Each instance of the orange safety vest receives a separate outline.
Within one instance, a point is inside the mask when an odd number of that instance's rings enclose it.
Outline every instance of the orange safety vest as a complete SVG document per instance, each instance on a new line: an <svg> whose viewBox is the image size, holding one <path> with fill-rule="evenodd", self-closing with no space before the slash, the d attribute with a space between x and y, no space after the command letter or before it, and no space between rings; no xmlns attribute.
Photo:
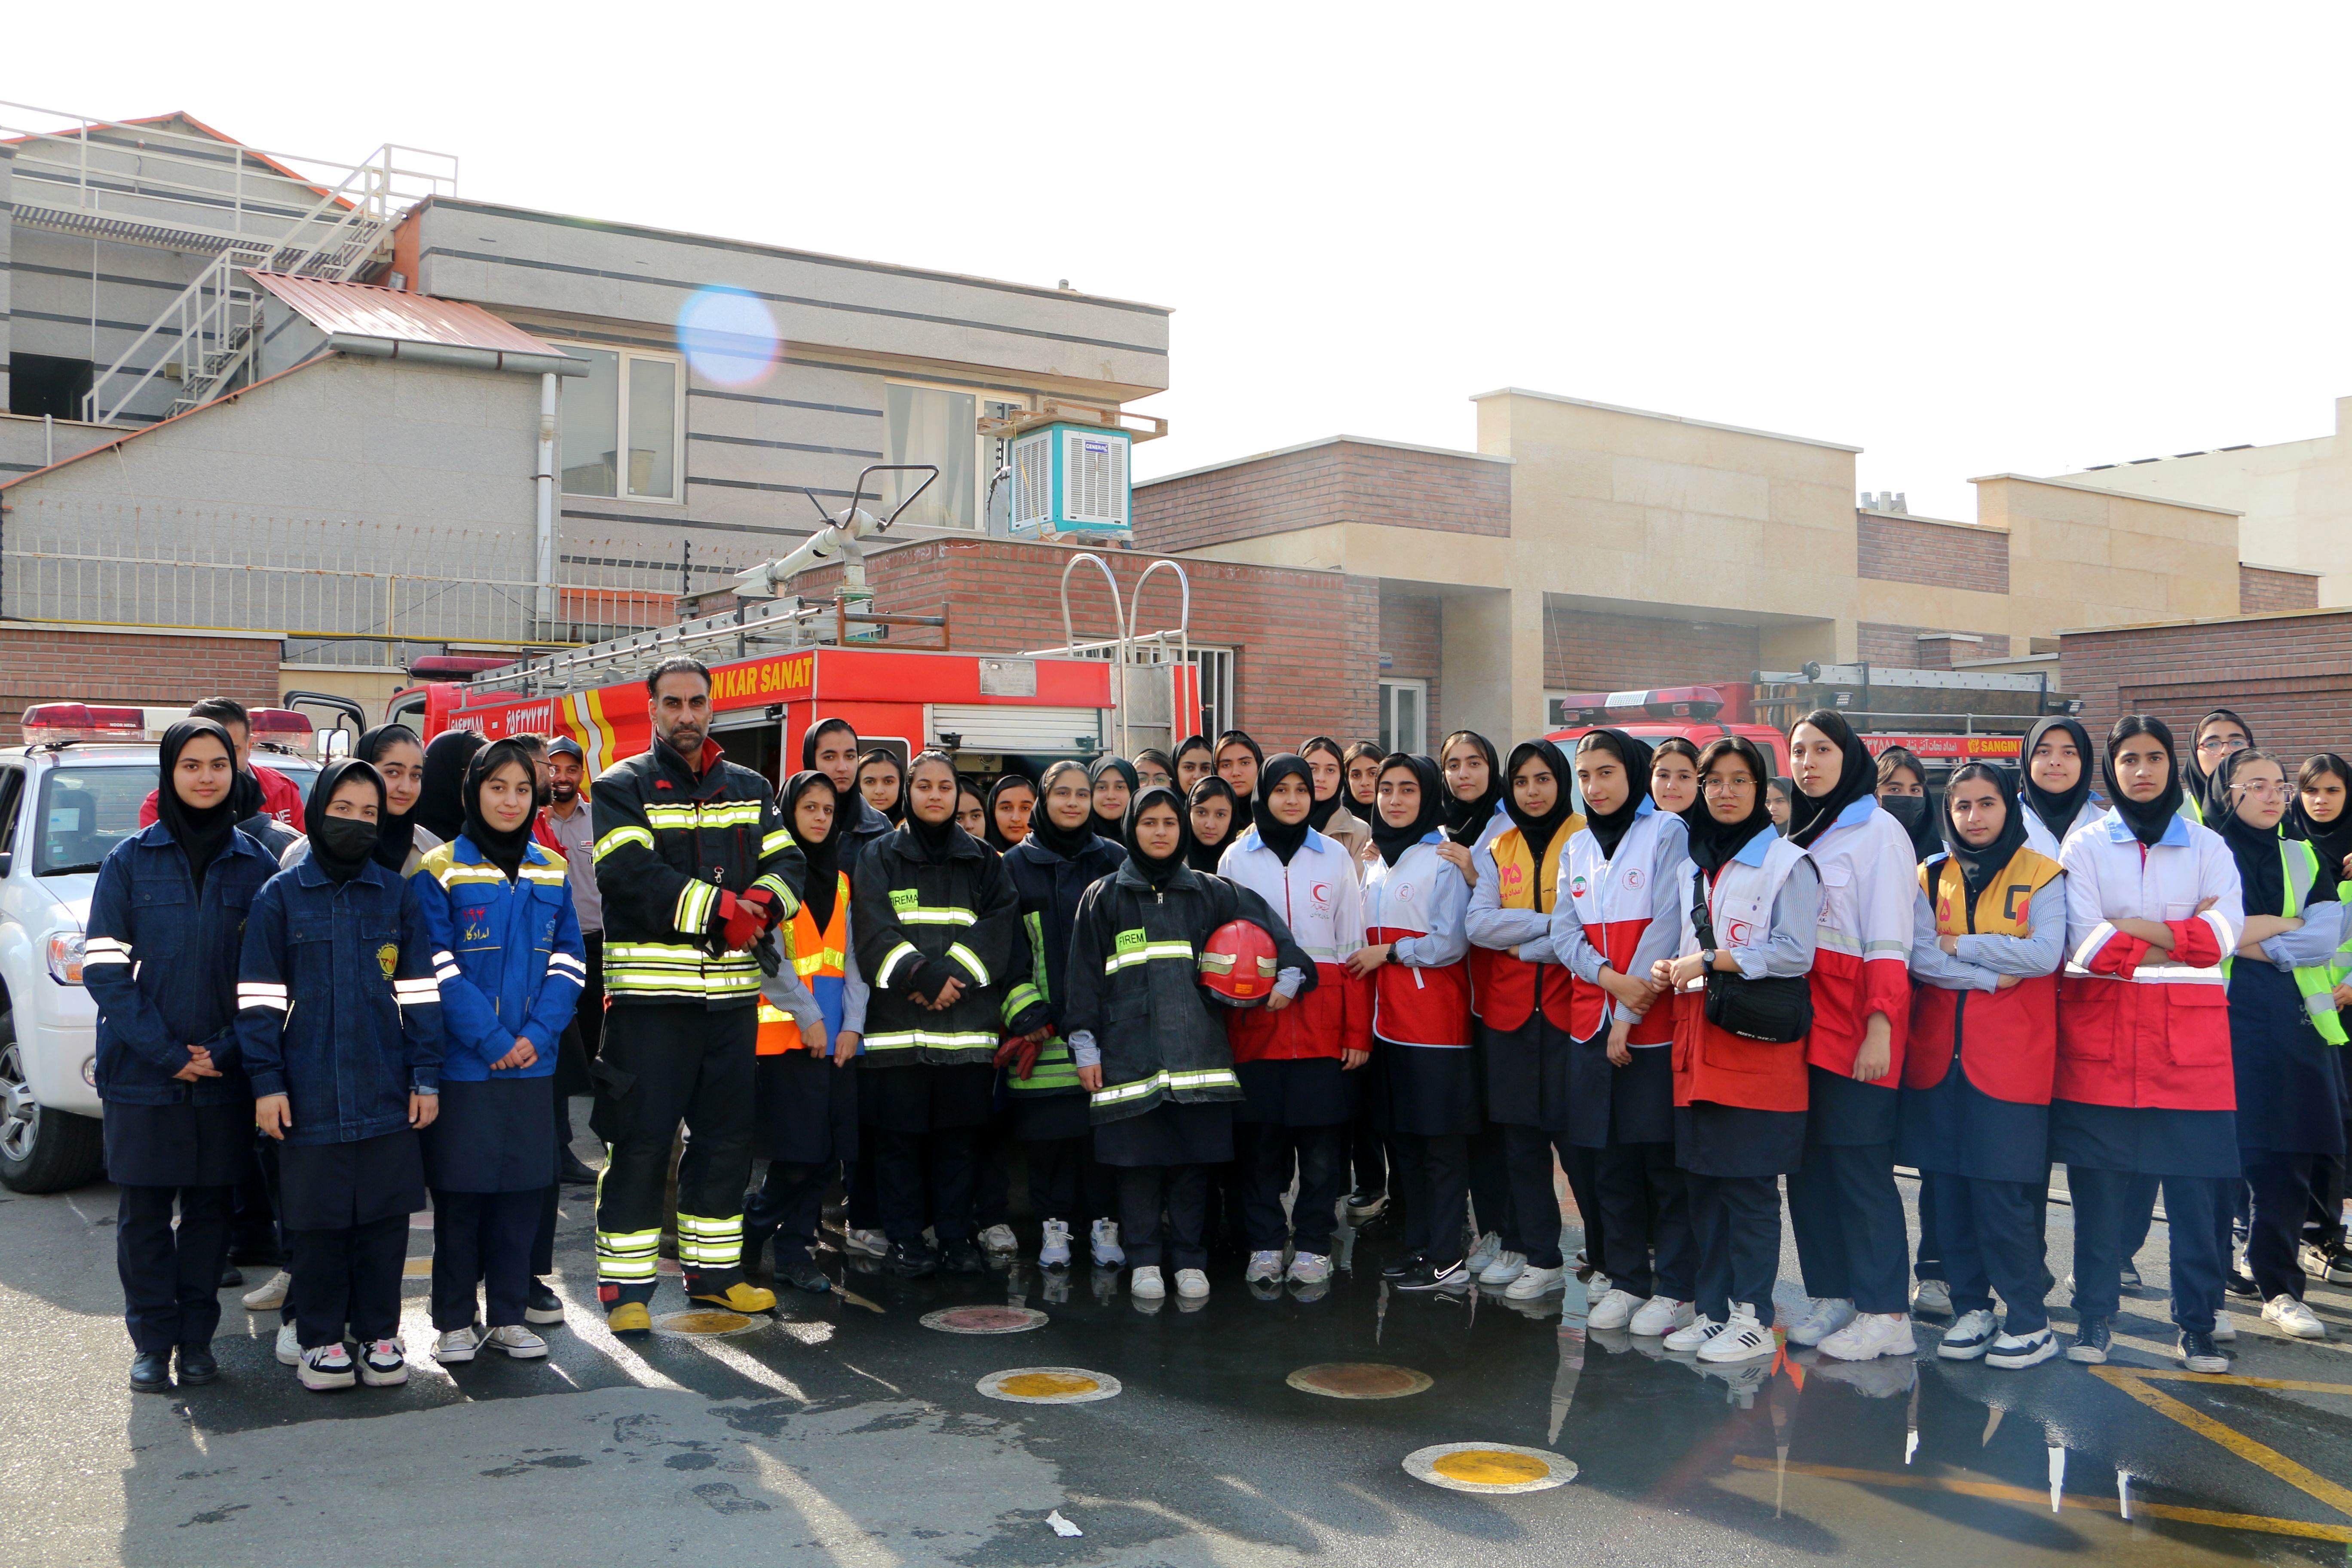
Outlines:
<svg viewBox="0 0 2352 1568"><path fill-rule="evenodd" d="M837 1033L840 1028L847 944L849 879L845 873L837 873L836 895L827 927L820 933L805 903L800 905L788 927L784 957L815 998L831 1031ZM756 1050L760 1057L776 1056L804 1047L798 1023L763 996L759 1004Z"/></svg>
<svg viewBox="0 0 2352 1568"><path fill-rule="evenodd" d="M1905 1087L1926 1089L1943 1082L1956 1051L1969 1082L1991 1098L2013 1103L2050 1104L2056 1063L2058 982L2055 972L1994 992L1958 991L1925 984L1914 985L1909 1044L1902 1068ZM2064 871L2058 862L2022 847L1976 900L1971 920L1961 869L1948 858L1919 869L1920 885L1931 902L1938 935L2024 936L2032 897Z"/></svg>

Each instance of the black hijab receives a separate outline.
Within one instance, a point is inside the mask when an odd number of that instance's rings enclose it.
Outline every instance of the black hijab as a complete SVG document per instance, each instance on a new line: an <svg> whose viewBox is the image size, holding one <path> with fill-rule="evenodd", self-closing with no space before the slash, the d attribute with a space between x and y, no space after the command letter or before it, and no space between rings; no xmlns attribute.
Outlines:
<svg viewBox="0 0 2352 1568"><path fill-rule="evenodd" d="M1036 787L1026 776L1017 773L1006 773L990 788L985 799L984 837L988 845L1002 853L1013 847L1017 841L1006 837L999 826L996 808L1001 797L1014 788L1025 789L1036 795ZM1031 828L1034 833L1038 806L1033 805Z"/></svg>
<svg viewBox="0 0 2352 1568"><path fill-rule="evenodd" d="M305 805L304 829L309 840L310 858L332 882L346 883L360 874L372 859L377 824L328 816L328 807L340 785L354 776L364 780L377 790L380 823L386 794L382 778L372 764L355 757L343 757L329 762L318 776ZM358 829L362 826L369 830L362 837Z"/></svg>
<svg viewBox="0 0 2352 1568"><path fill-rule="evenodd" d="M1342 791L1351 811L1369 825L1377 812L1377 773L1374 778L1372 794L1362 799L1358 799L1348 774L1354 762L1369 758L1377 763L1384 760L1384 755L1375 742L1359 742L1349 746L1343 755Z"/></svg>
<svg viewBox="0 0 2352 1568"><path fill-rule="evenodd" d="M952 773L952 761L940 752L925 752L909 761L900 774L899 803L902 808L899 830L924 858L934 862L945 862L959 838L969 838L955 819L954 801L951 796L950 815L940 823L927 822L911 810L909 784L914 768L929 760L949 767Z"/></svg>
<svg viewBox="0 0 2352 1568"><path fill-rule="evenodd" d="M2315 763L2345 783L2347 791L2347 806L2332 822L2323 824L2310 817L2303 805L2300 789L2296 787L2284 826L2287 837L2309 843L2321 861L2321 886L2332 887L2344 877L2342 868L2345 856L2352 853L2352 763L2335 752L2319 752L2304 765L2307 768Z"/></svg>
<svg viewBox="0 0 2352 1568"><path fill-rule="evenodd" d="M1087 774L1090 789L1096 787L1106 772L1116 772L1128 786L1130 807L1139 784L1139 775L1132 763L1117 756L1104 755L1088 766ZM1104 815L1096 805L1090 803L1090 825L1097 836L1123 847L1131 847L1125 837L1129 813L1115 816Z"/></svg>
<svg viewBox="0 0 2352 1568"><path fill-rule="evenodd" d="M2111 729L2101 761L2102 780L2111 805L2143 846L2152 847L2161 840L2184 797L2182 769L2173 736L2162 720L2147 715L2127 714L2118 718ZM2115 750L2125 741L2144 734L2151 736L2164 748L2171 763L2163 791L2148 802L2135 802L2126 797L2119 784L2114 763Z"/></svg>
<svg viewBox="0 0 2352 1568"><path fill-rule="evenodd" d="M189 719L174 722L165 731L159 748L158 819L186 856L196 890L201 893L209 864L228 847L236 824L251 813L242 813L235 745L225 728L214 721ZM179 798L173 780L181 752L191 742L201 737L215 739L231 763L230 786L217 805L203 809L191 807Z"/></svg>
<svg viewBox="0 0 2352 1568"><path fill-rule="evenodd" d="M409 816L444 842L453 841L463 829L467 814L464 780L473 754L486 744L483 736L471 730L451 730L436 738L425 749L425 763L420 795Z"/></svg>
<svg viewBox="0 0 2352 1568"><path fill-rule="evenodd" d="M389 812L388 784L385 814L379 824L378 844L373 858L396 877L402 873L414 846L414 837L424 798L422 793L407 813L395 816ZM388 723L365 731L357 740L352 754L373 765L380 763L383 752L394 744L404 742L424 748L421 739L404 724Z"/></svg>
<svg viewBox="0 0 2352 1568"><path fill-rule="evenodd" d="M1258 771L1262 773L1265 759L1262 747L1246 732L1234 729L1222 732L1217 738L1212 751L1213 773L1223 752L1230 745L1239 744L1249 751L1255 762ZM1255 785L1251 795L1244 795L1237 788L1234 792L1240 809L1250 808L1255 790Z"/></svg>
<svg viewBox="0 0 2352 1568"><path fill-rule="evenodd" d="M1213 773L1195 783L1183 803L1188 862L1195 871L1215 874L1223 851L1240 830L1248 809L1229 783ZM1203 842L1192 826L1192 809L1207 798L1221 795L1227 800L1230 814L1227 829L1221 838L1213 842Z"/></svg>
<svg viewBox="0 0 2352 1568"><path fill-rule="evenodd" d="M2218 720L2234 724L2246 737L2246 749L2253 749L2257 743L2252 728L2232 710L2217 708L2200 717L2192 731L2190 751L2185 761L2176 754L2175 770L2184 772L2184 793L2198 801L2210 817L2211 813L2212 778L2201 766L2196 743L2208 725ZM2226 814L2230 808L2225 805L2218 808Z"/></svg>
<svg viewBox="0 0 2352 1568"><path fill-rule="evenodd" d="M837 731L848 734L854 747L857 739L854 726L845 720L837 718L827 718L810 727L803 734L801 751L802 770L816 771L815 754L818 743L824 735ZM841 815L836 804L836 819Z"/></svg>
<svg viewBox="0 0 2352 1568"><path fill-rule="evenodd" d="M898 781L895 797L889 805L877 808L887 820L895 825L902 824L910 815L907 809L908 794L908 784L912 761L902 764L894 753L877 749L863 753L853 775L853 785L863 798L863 780L867 767L877 763L894 768Z"/></svg>
<svg viewBox="0 0 2352 1568"><path fill-rule="evenodd" d="M1906 747L1892 746L1874 760L1874 774L1882 785L1889 771L1898 769L1908 770L1923 787L1920 795L1877 795L1878 805L1903 828L1913 847L1916 861L1922 863L1946 850L1945 837L1936 811L1937 802L1926 790L1927 776L1925 765Z"/></svg>
<svg viewBox="0 0 2352 1568"><path fill-rule="evenodd" d="M793 774L787 781L778 804L786 826L805 860L807 879L803 901L819 932L830 924L838 894L839 853L843 832L840 795L827 775L812 768ZM804 795L820 786L835 798L835 812L823 838L812 840L798 826L796 809Z"/></svg>
<svg viewBox="0 0 2352 1568"><path fill-rule="evenodd" d="M1807 795L1801 786L1791 797L1789 837L1801 847L1809 847L1834 825L1843 812L1856 800L1873 798L1875 788L1875 764L1866 747L1842 716L1830 710L1815 710L1798 721L1800 725L1813 727L1843 750L1843 759L1841 775L1826 795L1818 798ZM1763 777L1759 780L1759 804L1765 788Z"/></svg>
<svg viewBox="0 0 2352 1568"><path fill-rule="evenodd" d="M1318 798L1310 805L1307 825L1318 832L1326 831L1327 825L1348 797L1344 752L1336 741L1327 736L1318 735L1307 739L1299 746L1297 754L1305 758L1318 750L1325 752L1339 764L1339 776L1332 795L1327 799ZM1309 789L1312 795L1313 786L1310 762Z"/></svg>
<svg viewBox="0 0 2352 1568"><path fill-rule="evenodd" d="M2094 751L2086 731L2079 721L2067 716L2043 719L2031 729L2021 755L2021 790L2024 800L2051 836L2063 845L2092 788ZM2032 773L2032 758L2040 742L2053 731L2063 731L2073 739L2081 763L2075 784L2063 793L2053 793L2035 782Z"/></svg>
<svg viewBox="0 0 2352 1568"><path fill-rule="evenodd" d="M2208 777L2207 826L2219 832L2230 847L2241 877L2243 911L2246 916L2284 914L2286 888L2284 870L2280 847L2284 821L2269 829L2257 828L2242 820L2229 799L2230 781L2251 747L2228 754ZM2322 889L2333 889L2335 879L2329 876L2314 886L2315 902Z"/></svg>
<svg viewBox="0 0 2352 1568"><path fill-rule="evenodd" d="M1497 804L1508 794L1501 765L1501 759L1493 743L1481 734L1465 731L1449 736L1439 756L1442 784L1444 753L1452 750L1454 743L1467 740L1484 754L1488 774L1487 787L1476 799L1464 800L1455 796L1448 784L1444 785L1444 824L1446 836L1453 843L1466 847L1474 847L1492 819Z"/></svg>
<svg viewBox="0 0 2352 1568"><path fill-rule="evenodd" d="M1180 773L1183 759L1195 749L1208 753L1209 772L1214 773L1214 749L1205 735L1196 734L1186 737L1174 750L1171 760L1171 784Z"/></svg>
<svg viewBox="0 0 2352 1568"><path fill-rule="evenodd" d="M1530 758L1540 759L1552 773L1558 789L1552 809L1539 816L1530 816L1519 805L1514 788L1502 798L1505 809L1520 832L1538 867L1561 826L1574 811L1572 776L1566 757L1556 744L1545 739L1519 742L1510 752L1505 771L1506 781L1515 779L1521 765ZM1608 847L1613 851L1613 839Z"/></svg>
<svg viewBox="0 0 2352 1568"><path fill-rule="evenodd" d="M1955 770L1947 782L1941 821L1942 838L1950 858L1960 868L1970 908L2026 843L2026 825L2010 780L2002 770L1982 763L1971 763ZM1960 784L1978 780L1990 781L2004 805L2004 825L1993 840L1981 847L1969 846L1959 835L1951 818L1951 792Z"/></svg>
<svg viewBox="0 0 2352 1568"><path fill-rule="evenodd" d="M1747 817L1729 823L1718 821L1706 805L1705 768L1700 769L1701 788L1698 805L1689 817L1689 855L1698 869L1711 874L1727 865L1761 832L1773 828L1768 800L1769 765L1754 742L1739 735L1711 742L1701 752L1702 760L1710 763L1727 754L1735 754L1748 765L1755 779L1755 795Z"/></svg>
<svg viewBox="0 0 2352 1568"><path fill-rule="evenodd" d="M1605 750L1619 758L1628 777L1628 795L1620 807L1611 814L1585 813L1586 826L1593 833L1605 858L1612 858L1622 839L1637 820L1642 805L1648 801L1648 783L1654 749L1620 730L1604 728L1592 730L1578 741L1578 752L1590 749Z"/></svg>
<svg viewBox="0 0 2352 1568"><path fill-rule="evenodd" d="M528 812L515 829L500 830L492 826L481 809L479 794L494 773L509 764L520 765L536 795L536 760L526 746L511 737L483 745L469 760L464 780L465 837L511 880L517 879L532 836L533 818ZM375 858L383 865L381 837ZM398 874L397 865L389 868Z"/></svg>
<svg viewBox="0 0 2352 1568"><path fill-rule="evenodd" d="M1273 786L1285 778L1299 777L1312 797L1311 767L1300 753L1280 753L1268 760L1262 767L1251 807L1252 819L1262 841L1286 868L1300 848L1312 826L1312 805L1308 816L1293 824L1284 824L1273 816L1266 804Z"/></svg>
<svg viewBox="0 0 2352 1568"><path fill-rule="evenodd" d="M1134 795L1121 827L1129 845L1128 862L1146 884L1155 889L1162 888L1179 872L1192 865L1193 840L1188 807L1171 786L1153 786ZM1155 859L1144 854L1136 845L1134 830L1136 823L1147 806L1163 803L1173 810L1178 819L1179 839L1175 851L1165 859Z"/></svg>
<svg viewBox="0 0 2352 1568"><path fill-rule="evenodd" d="M1421 808L1414 821L1401 828L1390 826L1384 812L1376 811L1371 826L1372 842L1387 866L1393 867L1411 847L1419 843L1443 823L1450 796L1436 762L1425 755L1391 753L1381 764L1381 776L1401 767L1412 773L1421 788Z"/></svg>
<svg viewBox="0 0 2352 1568"><path fill-rule="evenodd" d="M1075 828L1065 828L1052 820L1045 797L1057 777L1066 770L1086 773L1086 768L1074 761L1062 761L1049 766L1038 784L1038 802L1032 813L1030 840L1061 858L1073 861L1097 841L1090 803L1085 819Z"/></svg>

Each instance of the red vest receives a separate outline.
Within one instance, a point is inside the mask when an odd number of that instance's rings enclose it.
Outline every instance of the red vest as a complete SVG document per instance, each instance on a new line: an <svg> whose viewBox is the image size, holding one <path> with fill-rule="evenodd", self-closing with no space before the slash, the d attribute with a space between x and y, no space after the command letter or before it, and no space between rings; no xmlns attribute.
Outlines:
<svg viewBox="0 0 2352 1568"><path fill-rule="evenodd" d="M1990 1097L2012 1103L2047 1105L2052 1098L2057 1044L2057 978L2054 973L1992 992L1952 990L1926 983L1915 985L1903 1083L1912 1089L1929 1089L1942 1082L1956 1051L1969 1083ZM2020 848L2007 868L1979 895L1970 919L1961 869L1948 858L1918 873L1934 911L1938 935L2027 935L2026 914L2034 894L2063 872L2057 863L2029 848Z"/></svg>
<svg viewBox="0 0 2352 1568"><path fill-rule="evenodd" d="M1583 925L1586 939L1619 973L1629 973L1633 954L1648 928L1654 890L1647 883L1654 856L1654 837L1667 818L1662 812L1638 818L1619 843L1616 857L1603 858L1597 839L1588 831L1578 831L1568 850L1570 900ZM1601 1030L1609 994L1598 985L1576 979L1571 987L1571 1033L1580 1040L1590 1040ZM1674 1037L1675 1026L1671 1010L1654 1007L1629 1033L1629 1045L1661 1045Z"/></svg>
<svg viewBox="0 0 2352 1568"><path fill-rule="evenodd" d="M1740 1108L1781 1111L1805 1111L1810 1101L1804 1042L1776 1044L1744 1039L1721 1030L1705 1021L1703 989L1673 996L1673 1070L1676 1106L1706 1101ZM1760 867L1735 860L1719 870L1709 890L1709 921L1720 939L1734 945L1747 942L1749 933L1769 930L1780 887L1803 853L1785 839L1772 843ZM1698 951L1685 911L1684 951ZM1679 874L1685 886L1694 868L1686 859Z"/></svg>
<svg viewBox="0 0 2352 1568"><path fill-rule="evenodd" d="M1465 1048L1471 1045L1471 982L1466 962L1425 969L1391 962L1374 971L1373 1032L1381 1038L1402 1045ZM1428 934L1434 883L1441 878L1459 878L1459 872L1425 842L1408 848L1393 867L1379 859L1368 867L1364 888L1367 944L1377 945Z"/></svg>
<svg viewBox="0 0 2352 1568"><path fill-rule="evenodd" d="M1477 1016L1490 1027L1508 1034L1523 1026L1533 1013L1539 984L1545 1016L1555 1026L1584 1038L1591 1030L1578 1034L1573 1022L1572 977L1565 963L1540 964L1525 962L1507 950L1472 947ZM1502 908L1549 913L1553 910L1561 854L1570 836L1581 826L1581 817L1572 816L1556 830L1539 866L1528 852L1523 833L1516 826L1496 837L1489 846L1499 879L1498 895ZM1485 955L1485 974L1479 974L1479 955Z"/></svg>

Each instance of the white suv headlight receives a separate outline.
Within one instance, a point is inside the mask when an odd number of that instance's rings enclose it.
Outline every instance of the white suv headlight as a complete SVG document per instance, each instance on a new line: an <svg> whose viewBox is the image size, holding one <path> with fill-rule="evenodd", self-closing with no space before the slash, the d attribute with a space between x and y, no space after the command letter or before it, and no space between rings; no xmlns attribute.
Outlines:
<svg viewBox="0 0 2352 1568"><path fill-rule="evenodd" d="M81 932L60 932L52 933L47 941L47 965L54 980L62 984L79 985L83 983L83 967L86 939Z"/></svg>

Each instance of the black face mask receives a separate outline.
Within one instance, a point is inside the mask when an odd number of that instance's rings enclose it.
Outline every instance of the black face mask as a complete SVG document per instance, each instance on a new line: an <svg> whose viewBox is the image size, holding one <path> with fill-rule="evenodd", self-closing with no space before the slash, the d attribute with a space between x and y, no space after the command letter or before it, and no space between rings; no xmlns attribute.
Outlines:
<svg viewBox="0 0 2352 1568"><path fill-rule="evenodd" d="M1926 795L1879 796L1878 805L1896 820L1912 842L1916 857L1923 860L1932 854L1942 852L1945 848L1939 826L1932 821L1928 810L1929 801Z"/></svg>
<svg viewBox="0 0 2352 1568"><path fill-rule="evenodd" d="M310 836L311 856L331 880L347 882L370 860L380 836L376 823L355 817L328 816L319 823Z"/></svg>

